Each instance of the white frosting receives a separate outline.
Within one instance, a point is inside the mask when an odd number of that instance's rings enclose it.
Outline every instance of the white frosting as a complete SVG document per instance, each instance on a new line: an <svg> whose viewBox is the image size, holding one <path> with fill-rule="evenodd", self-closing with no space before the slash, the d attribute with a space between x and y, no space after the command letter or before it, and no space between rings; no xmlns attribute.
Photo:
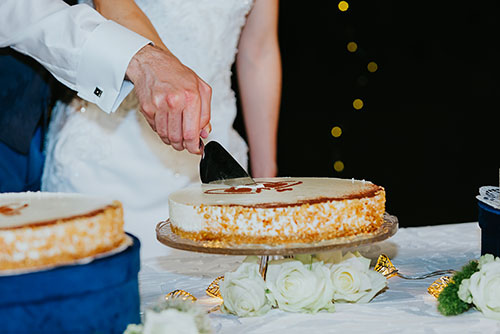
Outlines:
<svg viewBox="0 0 500 334"><path fill-rule="evenodd" d="M219 205L228 204L248 206L252 206L272 203L295 204L300 201L304 201L313 200L319 198L340 198L361 192L367 192L374 189L373 183L364 180L360 181L335 178L293 178L264 178L256 179L258 186L249 185L248 188L252 189L251 193L241 193L233 194L223 193L229 186L216 184L209 184L197 185L185 188L174 193L169 198L169 202L171 206L177 204L198 206L199 205ZM261 189L266 182L285 182L291 186L294 190L282 191ZM245 188L245 186L233 187L239 189Z"/></svg>
<svg viewBox="0 0 500 334"><path fill-rule="evenodd" d="M18 214L7 215L0 210L0 229L17 227L34 223L41 222L87 214L93 211L104 208L106 206L112 204L111 200L87 195L68 193L27 192L23 193L6 193L0 194L0 208L5 208L18 209Z"/></svg>

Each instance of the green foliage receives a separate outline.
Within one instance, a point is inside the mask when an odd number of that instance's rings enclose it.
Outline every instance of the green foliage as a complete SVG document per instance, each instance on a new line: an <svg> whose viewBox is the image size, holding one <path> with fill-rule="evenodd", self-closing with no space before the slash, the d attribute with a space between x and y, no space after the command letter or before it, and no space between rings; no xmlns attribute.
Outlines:
<svg viewBox="0 0 500 334"><path fill-rule="evenodd" d="M458 296L458 292L461 282L465 279L469 279L478 269L478 261L471 261L461 269L462 270L454 274L452 283L451 282L443 289L438 298L438 310L444 315L457 315L466 311L471 307L471 305L461 300Z"/></svg>

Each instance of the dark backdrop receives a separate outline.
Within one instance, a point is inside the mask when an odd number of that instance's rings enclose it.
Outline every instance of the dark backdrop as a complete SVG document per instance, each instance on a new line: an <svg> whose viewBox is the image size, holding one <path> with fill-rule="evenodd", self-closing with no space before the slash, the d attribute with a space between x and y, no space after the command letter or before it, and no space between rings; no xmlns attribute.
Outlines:
<svg viewBox="0 0 500 334"><path fill-rule="evenodd" d="M350 1L348 11L340 12L337 1L281 1L279 33L283 65L283 94L279 130L278 164L280 176L318 176L366 179L385 187L387 194L387 211L398 216L401 226L431 225L441 223L477 221L476 197L480 185L498 185L500 162L500 123L498 119L500 90L498 72L500 57L497 46L500 17L495 4L469 2L444 4L412 1ZM336 139L330 132L335 125L342 129L342 135ZM353 101L361 98L365 105L359 111L353 108ZM375 61L379 68L374 73L367 71L367 63ZM350 42L358 43L356 52L349 52L346 45ZM342 161L344 169L335 171L334 161ZM235 125L242 133L241 117L237 117Z"/></svg>

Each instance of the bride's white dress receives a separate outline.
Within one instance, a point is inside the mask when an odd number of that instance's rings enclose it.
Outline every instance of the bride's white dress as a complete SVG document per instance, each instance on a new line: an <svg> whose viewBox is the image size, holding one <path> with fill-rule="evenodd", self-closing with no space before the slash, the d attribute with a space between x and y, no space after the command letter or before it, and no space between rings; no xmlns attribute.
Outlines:
<svg viewBox="0 0 500 334"><path fill-rule="evenodd" d="M168 248L156 240L155 227L157 223L168 218L168 197L171 192L200 181L198 169L200 158L185 151L179 152L164 144L150 127L138 109L136 99L133 92L114 114L106 114L95 105L75 99L69 104L58 102L53 112L46 143L46 160L42 182L42 191L75 192L102 195L121 201L124 206L125 230L139 237L142 243L142 258L168 253ZM236 114L236 99L231 87L231 67L234 61L240 34L253 0L135 0L151 21L165 44L184 64L192 69L212 87L212 132L209 138L220 142L243 166L247 166L247 145L232 127Z"/></svg>

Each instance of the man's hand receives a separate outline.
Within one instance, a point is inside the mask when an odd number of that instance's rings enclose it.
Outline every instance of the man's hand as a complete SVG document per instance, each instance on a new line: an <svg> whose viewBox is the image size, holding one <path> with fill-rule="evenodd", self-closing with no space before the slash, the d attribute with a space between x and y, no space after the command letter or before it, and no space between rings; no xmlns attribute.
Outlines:
<svg viewBox="0 0 500 334"><path fill-rule="evenodd" d="M185 66L170 52L147 44L132 59L127 69L126 77L134 83L136 94L139 100L140 109L151 126L165 143L180 151L186 148L190 153L200 154L200 137L206 138L211 130L210 119L211 87L195 74L192 70Z"/></svg>

